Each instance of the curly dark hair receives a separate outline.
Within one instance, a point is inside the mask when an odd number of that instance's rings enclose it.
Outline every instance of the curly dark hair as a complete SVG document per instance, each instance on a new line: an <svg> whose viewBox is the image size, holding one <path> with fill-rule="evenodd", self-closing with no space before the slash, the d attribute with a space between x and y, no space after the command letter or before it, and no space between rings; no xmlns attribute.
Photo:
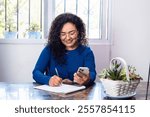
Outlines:
<svg viewBox="0 0 150 117"><path fill-rule="evenodd" d="M79 32L78 35L78 44L81 45L79 44L83 45L87 45L86 33L85 25L81 18L76 15L75 15L71 13L64 13L59 15L54 19L54 20L51 25L50 32L49 30L48 42L48 46L49 46L51 50L53 55L57 61L57 62L62 63L64 63L65 62L64 55L66 51L65 45L61 42L60 35L62 29L64 25L65 24L69 22L74 24L75 25L78 32Z"/></svg>

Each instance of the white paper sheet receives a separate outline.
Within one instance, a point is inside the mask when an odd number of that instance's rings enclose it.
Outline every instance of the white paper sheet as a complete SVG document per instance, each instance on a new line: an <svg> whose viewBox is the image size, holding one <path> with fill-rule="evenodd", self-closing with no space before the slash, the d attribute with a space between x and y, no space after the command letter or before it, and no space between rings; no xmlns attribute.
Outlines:
<svg viewBox="0 0 150 117"><path fill-rule="evenodd" d="M73 85L63 84L59 85L61 86L54 87L46 85L42 85L34 87L34 88L43 90L52 92L57 93L64 93L65 94L73 92L87 88L84 86L79 86Z"/></svg>

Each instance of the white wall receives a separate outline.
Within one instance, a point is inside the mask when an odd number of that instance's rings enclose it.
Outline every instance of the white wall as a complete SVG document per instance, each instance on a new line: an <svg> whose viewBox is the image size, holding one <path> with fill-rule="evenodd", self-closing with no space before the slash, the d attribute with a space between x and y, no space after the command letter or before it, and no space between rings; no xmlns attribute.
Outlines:
<svg viewBox="0 0 150 117"><path fill-rule="evenodd" d="M150 0L112 0L112 33L111 37L113 41L113 44L111 49L112 51L112 57L119 56L124 57L122 58L126 59L127 63L133 65L137 68L137 70L144 80L147 80L148 72L148 65L150 62L150 12L149 14L150 9L149 4L150 6Z"/></svg>
<svg viewBox="0 0 150 117"><path fill-rule="evenodd" d="M38 44L26 43L24 44L20 43L0 43L0 81L7 82L28 82L32 81L32 71L36 62L36 58L37 59L39 54L41 50L43 45ZM2 40L0 40L0 42L2 42ZM22 41L21 39L20 41Z"/></svg>
<svg viewBox="0 0 150 117"><path fill-rule="evenodd" d="M28 40L15 40L15 44L13 40L0 40L0 82L31 82L33 81L32 76L32 71L39 56L46 42L45 41L35 40L34 41ZM107 45L91 45L91 49L92 48L95 55L96 65L97 72L101 71L100 70L108 65L109 53L109 46Z"/></svg>

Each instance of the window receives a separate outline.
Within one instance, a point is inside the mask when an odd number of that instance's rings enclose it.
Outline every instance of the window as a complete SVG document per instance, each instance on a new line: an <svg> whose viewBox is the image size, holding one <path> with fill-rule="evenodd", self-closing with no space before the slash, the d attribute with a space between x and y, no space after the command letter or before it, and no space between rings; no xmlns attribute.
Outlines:
<svg viewBox="0 0 150 117"><path fill-rule="evenodd" d="M55 17L61 13L66 12L70 12L76 14L82 18L86 26L87 34L88 38L92 40L107 40L108 38L109 24L109 0L1 0L0 3L0 38L5 38L5 32L9 30L16 31L17 33L15 38L21 39L24 38L30 38L29 31L32 29L38 30L41 34L41 38L47 38L48 34L48 32L51 22L54 18Z"/></svg>
<svg viewBox="0 0 150 117"><path fill-rule="evenodd" d="M70 12L76 14L81 17L86 25L87 32L88 38L93 39L108 39L108 25L109 21L108 17L109 9L109 0L55 0L55 16L56 16L61 13L66 12Z"/></svg>
<svg viewBox="0 0 150 117"><path fill-rule="evenodd" d="M6 38L12 38L8 36L7 35L10 33L13 37L13 34L15 34L13 38L29 38L30 34L28 33L32 31L37 31L42 32L43 26L43 21L42 17L43 13L42 7L43 9L43 0L1 0L0 3L0 38L5 38L6 35L8 37Z"/></svg>

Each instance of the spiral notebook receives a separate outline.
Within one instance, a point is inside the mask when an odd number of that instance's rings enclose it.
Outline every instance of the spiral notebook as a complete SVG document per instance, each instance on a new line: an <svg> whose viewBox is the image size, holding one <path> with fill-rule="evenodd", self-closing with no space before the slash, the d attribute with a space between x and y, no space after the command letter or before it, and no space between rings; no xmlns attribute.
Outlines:
<svg viewBox="0 0 150 117"><path fill-rule="evenodd" d="M47 85L42 85L34 87L36 89L38 89L52 92L57 93L61 93L66 94L74 92L85 89L87 87L83 86L75 85L63 84L59 85L61 86L54 87Z"/></svg>

